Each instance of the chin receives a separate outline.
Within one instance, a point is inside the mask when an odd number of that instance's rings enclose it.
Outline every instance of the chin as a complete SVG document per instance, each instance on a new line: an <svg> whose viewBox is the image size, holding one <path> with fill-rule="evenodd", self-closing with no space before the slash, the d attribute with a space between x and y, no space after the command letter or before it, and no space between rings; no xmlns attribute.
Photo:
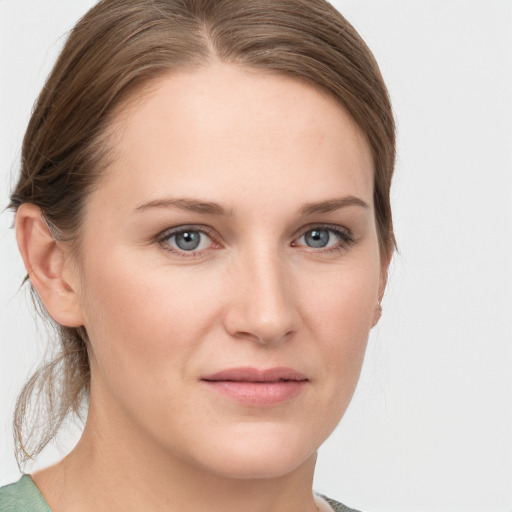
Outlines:
<svg viewBox="0 0 512 512"><path fill-rule="evenodd" d="M297 454L287 454L282 452L270 454L265 453L237 454L230 453L224 455L223 459L207 469L224 478L243 480L268 479L275 479L283 477L291 473L301 466L305 464L312 458L316 461L316 452L307 455L297 456Z"/></svg>
<svg viewBox="0 0 512 512"><path fill-rule="evenodd" d="M248 433L244 436L229 436L225 441L221 440L203 451L199 464L205 469L225 478L236 479L262 479L279 478L291 473L304 464L314 463L316 459L316 452L323 439L313 443L312 436L294 435L289 430L281 432L277 436L275 432L269 432L266 428L256 432Z"/></svg>

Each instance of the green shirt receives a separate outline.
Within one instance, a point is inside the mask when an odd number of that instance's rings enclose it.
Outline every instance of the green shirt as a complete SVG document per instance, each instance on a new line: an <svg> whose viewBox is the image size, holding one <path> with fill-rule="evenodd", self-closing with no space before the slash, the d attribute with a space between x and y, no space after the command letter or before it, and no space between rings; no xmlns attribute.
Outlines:
<svg viewBox="0 0 512 512"><path fill-rule="evenodd" d="M29 475L24 475L18 482L4 487L0 488L0 512L52 512L50 508Z"/></svg>
<svg viewBox="0 0 512 512"><path fill-rule="evenodd" d="M50 508L29 475L24 475L18 482L4 487L0 488L0 512L52 512ZM324 497L335 512L359 512L346 506L328 498Z"/></svg>

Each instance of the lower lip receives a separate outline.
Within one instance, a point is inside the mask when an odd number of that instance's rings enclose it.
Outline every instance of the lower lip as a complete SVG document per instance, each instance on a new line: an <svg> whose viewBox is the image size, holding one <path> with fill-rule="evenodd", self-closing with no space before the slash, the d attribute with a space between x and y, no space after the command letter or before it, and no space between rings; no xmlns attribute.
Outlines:
<svg viewBox="0 0 512 512"><path fill-rule="evenodd" d="M237 401L245 405L258 406L266 406L278 404L292 399L299 395L307 381L289 381L267 382L224 381L203 381L212 389L221 394Z"/></svg>

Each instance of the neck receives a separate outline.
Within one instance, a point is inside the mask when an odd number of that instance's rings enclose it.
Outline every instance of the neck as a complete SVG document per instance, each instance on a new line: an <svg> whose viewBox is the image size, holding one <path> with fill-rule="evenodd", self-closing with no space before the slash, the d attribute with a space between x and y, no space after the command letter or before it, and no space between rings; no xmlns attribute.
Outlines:
<svg viewBox="0 0 512 512"><path fill-rule="evenodd" d="M215 512L285 512L293 511L314 512L318 510L312 492L312 485L316 454L310 457L289 473L268 478L235 478L223 475L166 452L160 444L144 437L141 432L131 432L118 422L113 422L111 417L103 419L92 407L82 438L73 451L60 464L34 475L34 479L54 512L78 512L94 510L100 512L121 509L127 512L138 511L195 512L200 509Z"/></svg>

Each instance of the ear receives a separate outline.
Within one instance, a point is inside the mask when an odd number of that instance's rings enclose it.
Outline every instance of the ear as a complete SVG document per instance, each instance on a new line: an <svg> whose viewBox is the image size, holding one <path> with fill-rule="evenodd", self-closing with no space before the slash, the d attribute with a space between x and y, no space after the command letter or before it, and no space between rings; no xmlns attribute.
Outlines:
<svg viewBox="0 0 512 512"><path fill-rule="evenodd" d="M381 317L382 313L382 308L381 304L387 283L389 267L393 253L391 248L388 253L381 257L381 266L379 286L378 293L378 301L376 305L372 326L373 328L377 324Z"/></svg>
<svg viewBox="0 0 512 512"><path fill-rule="evenodd" d="M84 325L80 306L75 288L78 281L76 272L70 264L70 259L67 255L62 244L56 241L51 234L39 208L33 204L23 203L17 210L15 221L16 235L19 249L21 254L31 282L49 314L59 324L69 327L78 327Z"/></svg>

